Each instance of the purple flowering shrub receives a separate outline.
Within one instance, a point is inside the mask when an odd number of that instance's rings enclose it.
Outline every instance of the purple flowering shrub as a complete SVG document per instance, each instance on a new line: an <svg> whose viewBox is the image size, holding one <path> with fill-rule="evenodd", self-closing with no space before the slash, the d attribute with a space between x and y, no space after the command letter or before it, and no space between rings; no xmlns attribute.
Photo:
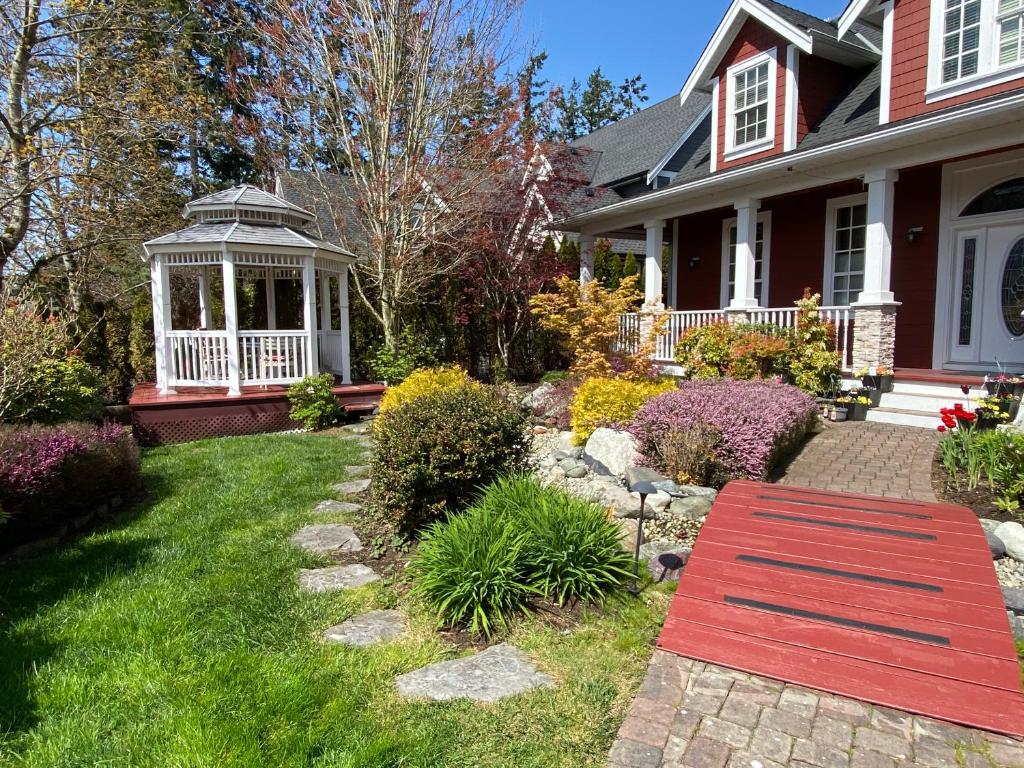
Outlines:
<svg viewBox="0 0 1024 768"><path fill-rule="evenodd" d="M669 471L658 459L673 452L663 443L683 431L702 424L721 436L713 459L729 479L765 479L778 461L800 445L818 417L814 398L789 385L765 380L741 381L726 379L682 382L678 390L655 397L641 408L629 429L637 438L640 452L648 463L661 471Z"/></svg>
<svg viewBox="0 0 1024 768"><path fill-rule="evenodd" d="M40 426L0 428L0 506L10 517L0 538L0 549L42 536L57 535L68 521L93 512L100 506L117 498L126 499L138 489L140 456L136 441L125 428L115 424L92 425L71 423L55 426Z"/></svg>

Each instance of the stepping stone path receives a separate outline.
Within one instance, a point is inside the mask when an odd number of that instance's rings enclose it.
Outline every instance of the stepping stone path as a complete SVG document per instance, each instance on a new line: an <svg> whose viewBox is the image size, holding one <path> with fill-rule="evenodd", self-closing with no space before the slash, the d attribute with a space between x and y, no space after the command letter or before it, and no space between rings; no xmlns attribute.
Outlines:
<svg viewBox="0 0 1024 768"><path fill-rule="evenodd" d="M356 588L380 580L380 576L367 566L362 564L355 564L315 569L304 569L300 571L299 580L303 589L310 592L319 593Z"/></svg>
<svg viewBox="0 0 1024 768"><path fill-rule="evenodd" d="M353 480L333 485L333 490L340 495L350 496L364 493L369 490L371 483L369 478Z"/></svg>
<svg viewBox="0 0 1024 768"><path fill-rule="evenodd" d="M295 533L289 540L294 544L310 552L325 554L337 551L356 552L361 551L363 547L361 542L351 526L338 524L308 525Z"/></svg>
<svg viewBox="0 0 1024 768"><path fill-rule="evenodd" d="M320 501L314 508L313 512L317 514L338 513L356 513L362 510L362 506L352 502L332 500Z"/></svg>
<svg viewBox="0 0 1024 768"><path fill-rule="evenodd" d="M545 674L540 673L523 651L508 644L500 644L468 657L433 664L395 678L399 694L408 698L425 698L437 701L445 701L464 698L482 702L491 702L536 688L553 686L553 680Z"/></svg>
<svg viewBox="0 0 1024 768"><path fill-rule="evenodd" d="M325 640L332 641L354 646L365 647L395 639L405 631L405 621L403 615L398 610L376 610L353 617L338 625L328 628L323 634Z"/></svg>
<svg viewBox="0 0 1024 768"><path fill-rule="evenodd" d="M365 477L369 475L370 467L366 465L351 465L344 468L347 474L354 479Z"/></svg>

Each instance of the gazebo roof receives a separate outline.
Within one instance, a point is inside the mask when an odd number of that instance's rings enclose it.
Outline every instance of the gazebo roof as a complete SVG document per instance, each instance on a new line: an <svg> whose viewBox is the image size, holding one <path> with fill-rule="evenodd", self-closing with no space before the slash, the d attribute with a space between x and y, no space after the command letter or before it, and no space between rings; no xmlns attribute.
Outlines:
<svg viewBox="0 0 1024 768"><path fill-rule="evenodd" d="M248 224L237 222L218 222L197 224L146 242L145 246L193 245L226 243L231 244L307 249L312 248L333 254L355 258L354 254L339 246L330 243L312 235L288 226L272 226Z"/></svg>
<svg viewBox="0 0 1024 768"><path fill-rule="evenodd" d="M243 184L207 195L187 203L183 212L184 218L195 218L197 213L204 211L234 211L243 210L287 213L309 223L316 218L313 213L257 187L247 184Z"/></svg>

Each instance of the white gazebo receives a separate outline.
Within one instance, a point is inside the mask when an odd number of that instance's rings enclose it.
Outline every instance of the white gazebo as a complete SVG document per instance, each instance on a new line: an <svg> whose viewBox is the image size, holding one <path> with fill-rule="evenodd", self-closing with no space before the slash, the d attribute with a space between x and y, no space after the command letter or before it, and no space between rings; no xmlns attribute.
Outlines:
<svg viewBox="0 0 1024 768"><path fill-rule="evenodd" d="M157 386L161 394L172 394L175 387L225 387L230 395L240 394L243 386L285 385L319 372L331 372L351 384L349 333L348 269L356 257L345 249L322 240L307 231L315 215L257 187L242 185L203 197L186 205L183 214L192 224L181 230L144 243L151 270ZM265 327L242 328L239 319L239 290L265 304ZM288 323L279 312L278 301L294 299L288 306L298 309ZM176 286L187 285L189 294L172 303L172 281ZM264 315L262 307L248 313L248 325ZM281 292L282 281L293 292L301 285L301 296ZM222 286L222 299L210 289L218 281ZM172 327L174 317L186 328Z"/></svg>

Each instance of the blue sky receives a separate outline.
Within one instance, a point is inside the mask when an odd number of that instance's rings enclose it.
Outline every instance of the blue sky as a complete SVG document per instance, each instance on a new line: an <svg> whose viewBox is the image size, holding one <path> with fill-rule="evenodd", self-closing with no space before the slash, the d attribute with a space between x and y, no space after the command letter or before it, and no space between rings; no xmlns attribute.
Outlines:
<svg viewBox="0 0 1024 768"><path fill-rule="evenodd" d="M634 0L626 4L618 0L525 0L521 29L524 39L532 40L538 50L546 50L549 56L545 69L546 77L555 83L567 85L574 76L582 82L597 65L615 83L640 72L648 85L649 105L677 92L729 5L729 0ZM823 17L836 17L846 5L845 0L788 0L787 4L809 13Z"/></svg>

